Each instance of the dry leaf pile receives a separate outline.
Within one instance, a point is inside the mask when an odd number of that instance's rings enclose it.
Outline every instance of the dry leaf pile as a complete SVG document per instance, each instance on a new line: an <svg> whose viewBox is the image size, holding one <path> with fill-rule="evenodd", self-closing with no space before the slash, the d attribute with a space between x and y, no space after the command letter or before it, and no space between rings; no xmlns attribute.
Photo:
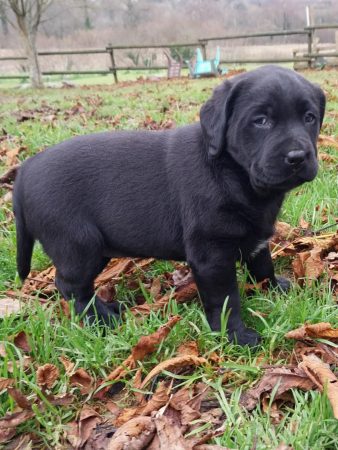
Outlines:
<svg viewBox="0 0 338 450"><path fill-rule="evenodd" d="M212 438L223 434L226 417L209 386L203 382L196 382L188 386L178 388L174 378L163 376L164 371L180 374L194 373L197 366L209 366L208 372L218 374L223 360L212 355L208 358L200 356L196 341L184 343L177 349L177 355L154 366L144 378L142 368L138 364L156 349L180 320L180 316L173 316L155 332L147 336L142 336L131 350L130 356L103 379L94 379L84 368L76 368L73 362L64 357L60 357L61 369L50 363L37 367L30 357L26 370L35 370L36 381L49 405L68 406L74 402L76 390L82 397L81 406L75 420L65 426L65 440L75 449L93 450L110 449L161 450L171 448L178 450L220 450L226 447L206 443ZM330 344L338 344L338 331L328 323L305 324L300 328L287 333L286 337L298 340L288 366L263 367L264 375L254 386L243 393L239 404L249 412L260 405L263 411L270 416L273 423L279 423L283 417L283 405L293 403L292 389L324 391L332 407L334 417L338 419L338 378L334 371L338 364L338 347ZM34 418L36 408L43 412L46 404L35 395L25 396L12 378L1 378L0 391L7 391L17 405L15 411L0 420L0 443L7 442L16 436L18 426L26 421ZM121 397L110 396L110 387L119 381L130 378L134 391L132 406L126 407L121 406ZM10 339L27 354L31 352L29 337L22 332ZM51 391L59 379L62 369L68 378L68 392L55 395ZM5 348L2 344L1 357L5 356ZM37 440L37 436L29 435L32 441ZM325 344L316 339L325 339Z"/></svg>
<svg viewBox="0 0 338 450"><path fill-rule="evenodd" d="M292 389L300 389L304 391L316 389L326 393L332 407L334 417L338 420L338 377L335 371L338 365L338 329L332 327L330 323L319 323L315 324L307 324L286 334L286 338L297 340L289 366L277 366L266 369L263 376L254 387L244 392L241 398L241 405L250 411L260 403L264 412L269 413L274 423L279 423L283 417L281 405L292 402L293 397L290 391ZM325 339L328 343L319 342L315 339Z"/></svg>
<svg viewBox="0 0 338 450"><path fill-rule="evenodd" d="M332 285L333 291L338 294L338 232L316 234L312 232L307 228L298 227L293 229L289 224L279 221L276 225L276 232L270 242L270 247L273 260L278 257L289 256L293 256L292 267L295 278L300 285L309 285L316 280L325 272L327 273ZM308 226L307 223L302 225Z"/></svg>
<svg viewBox="0 0 338 450"><path fill-rule="evenodd" d="M191 386L178 389L174 387L174 380L167 379L153 383L156 387L150 398L148 392L150 382L162 374L165 369L175 373L193 371L196 366L209 363L206 359L198 355L197 343L190 343L180 346L177 356L157 364L143 380L141 369L137 370L137 364L154 351L180 319L180 316L173 316L155 332L147 336L142 336L132 349L129 357L111 372L105 379L97 380L82 368L75 368L75 364L63 356L59 360L68 379L69 392L59 395L53 395L51 391L60 377L60 369L51 363L36 367L31 358L28 370L35 370L36 382L48 403L54 405L68 405L75 401L73 391L76 387L83 397L84 403L75 421L68 424L66 428L66 439L74 449L130 449L155 449L174 448L178 450L221 449L225 447L206 445L210 439L223 433L222 426L224 419L223 411L209 400L210 389L203 383L196 383ZM45 405L36 395L25 396L20 390L13 378L1 378L0 383L0 391L6 390L17 405L15 411L0 420L0 442L8 442L16 435L18 426L28 420L34 418L36 408L43 412ZM122 408L110 399L108 382L113 383L129 377L133 379L133 385L136 390L133 407ZM11 338L18 348L27 353L31 352L28 335L22 332ZM5 355L4 345L1 356ZM38 437L30 436L33 441Z"/></svg>

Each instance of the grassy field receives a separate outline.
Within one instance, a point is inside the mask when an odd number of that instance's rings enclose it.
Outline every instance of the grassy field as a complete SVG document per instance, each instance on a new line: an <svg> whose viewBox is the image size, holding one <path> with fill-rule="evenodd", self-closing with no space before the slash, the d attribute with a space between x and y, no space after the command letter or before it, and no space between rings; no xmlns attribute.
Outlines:
<svg viewBox="0 0 338 450"><path fill-rule="evenodd" d="M216 352L220 358L220 370L214 371L202 366L187 374L170 375L181 385L202 381L211 387L225 415L225 433L212 441L232 449L251 450L275 449L283 443L297 450L338 449L338 421L334 419L327 397L315 391L293 391L293 402L284 406L280 420L276 421L270 413L259 407L248 413L238 403L240 393L262 376L262 364L271 365L288 363L294 343L284 339L285 333L307 322L328 322L338 327L337 304L330 292L327 278L324 274L320 283L302 288L295 284L288 294L255 291L251 297L242 296L245 322L259 331L263 337L262 345L255 352L229 343L224 332L220 334L210 332L199 301L179 305L172 300L165 314L178 314L182 317L164 342L148 357L137 364L144 376L159 362L176 355L178 346L185 341L197 341L201 356ZM153 312L141 322L128 312L118 331L103 330L97 326L80 327L79 318L60 315L60 300L54 296L51 302L28 301L17 314L0 318L0 341L5 349L0 359L0 378L14 378L16 387L30 400L39 399L44 407L33 406L34 416L17 427L17 435L34 437L34 448L72 448L65 440L67 423L75 419L84 402L104 411L104 405L90 396L82 396L78 389L69 386L67 375L59 359L63 355L90 374L94 379L103 378L126 358L140 337L156 331L166 320L161 311ZM210 95L212 88L221 81L216 79L191 80L181 79L173 81L144 82L79 86L74 88L33 90L6 88L0 89L0 174L6 170L6 163L21 161L46 147L76 135L114 129L162 128L187 124L198 120L200 106ZM322 215L326 214L328 223L333 223L337 215L337 165L322 161L319 175L313 183L304 185L289 194L279 218L295 227L302 218L315 230L323 228ZM10 202L2 201L0 213L0 297L7 297L6 290L19 288L15 265L15 230ZM328 105L323 134L338 135L338 73L334 71L304 72L310 80L320 83L327 93ZM49 362L59 368L60 375L50 391L55 394L71 392L76 396L70 405L56 406L48 401L45 390L38 385L36 368ZM114 399L121 407L132 404L134 388L132 381L137 369L133 369L122 380L122 389ZM120 300L146 295L144 284L141 280L130 290L125 279L115 289ZM142 280L150 280L173 270L170 263L156 262L142 274ZM16 402L0 384L0 417L15 410ZM29 342L31 358L27 368L24 351L17 346L11 337L15 336L24 330ZM35 246L32 269L42 270L50 264L40 247ZM290 272L290 257L277 260L277 272ZM323 151L334 156L337 150L326 146ZM9 150L14 150L13 162L8 160ZM243 282L245 274L239 272L239 277Z"/></svg>

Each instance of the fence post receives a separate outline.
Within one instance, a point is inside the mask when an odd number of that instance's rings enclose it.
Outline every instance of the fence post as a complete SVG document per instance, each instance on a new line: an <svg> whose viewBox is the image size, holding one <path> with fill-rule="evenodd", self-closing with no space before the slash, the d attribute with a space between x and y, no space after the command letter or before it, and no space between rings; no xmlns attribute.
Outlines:
<svg viewBox="0 0 338 450"><path fill-rule="evenodd" d="M308 29L308 35L307 33L308 41L308 54L310 55L312 54L313 38L313 29L309 28L311 29ZM308 64L308 68L311 68L312 62L311 56L310 58L309 56Z"/></svg>
<svg viewBox="0 0 338 450"><path fill-rule="evenodd" d="M115 83L118 83L118 80L116 67L114 55L114 50L111 43L109 43L107 48L105 49L109 52L111 60L111 65L112 65L111 69L113 73Z"/></svg>
<svg viewBox="0 0 338 450"><path fill-rule="evenodd" d="M202 52L203 58L205 61L207 58L206 49L207 41L203 40L202 41L201 39L200 44L202 48Z"/></svg>

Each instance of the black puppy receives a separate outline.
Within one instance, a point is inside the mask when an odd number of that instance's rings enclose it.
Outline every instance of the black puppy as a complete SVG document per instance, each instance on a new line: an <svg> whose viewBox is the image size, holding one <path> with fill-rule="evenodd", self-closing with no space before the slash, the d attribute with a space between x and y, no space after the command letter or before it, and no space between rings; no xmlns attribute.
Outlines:
<svg viewBox="0 0 338 450"><path fill-rule="evenodd" d="M236 278L236 260L246 263L250 274L259 281L269 277L272 285L287 289L289 282L275 276L267 241L272 234L275 220L287 191L315 177L317 172L316 142L324 115L325 99L322 90L291 70L267 66L232 78L220 85L201 109L200 122L174 130L160 131L109 132L77 137L55 146L27 160L20 169L14 190L14 207L17 229L17 259L19 276L23 279L28 275L34 239L39 240L57 268L56 285L66 299L75 298L76 311L80 314L94 295L93 281L112 256L153 257L161 259L186 260L192 269L210 326L214 330L220 330L222 307L226 298L229 311L228 328L229 338L241 344L255 345L260 337L256 332L245 327L240 317L240 298ZM104 321L117 313L113 305L104 303L96 296L95 305L98 313Z"/></svg>

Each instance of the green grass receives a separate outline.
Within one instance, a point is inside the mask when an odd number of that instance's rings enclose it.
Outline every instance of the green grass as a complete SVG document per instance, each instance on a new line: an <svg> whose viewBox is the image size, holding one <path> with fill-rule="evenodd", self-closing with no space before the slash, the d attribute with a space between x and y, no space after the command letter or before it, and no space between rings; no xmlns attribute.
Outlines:
<svg viewBox="0 0 338 450"><path fill-rule="evenodd" d="M306 322L327 321L338 327L337 306L328 289L328 282L324 276L319 284L304 288L294 285L287 295L272 291L266 293L256 292L250 297L243 296L243 315L246 323L259 331L264 338L260 347L256 352L229 343L224 332L219 335L210 331L199 301L181 305L171 302L168 313L180 314L182 319L156 351L139 364L145 376L157 363L175 355L180 342L197 340L202 354L206 355L216 351L225 358L221 368L231 371L232 376L226 385L222 385L222 376L207 368L197 368L193 374L178 380L185 384L200 379L212 387L226 415L224 436L217 438L213 442L235 449L274 449L283 442L298 450L338 449L338 426L326 397L316 392L293 391L295 405L283 408L284 416L280 424L274 425L268 415L258 408L249 414L238 405L239 394L263 374L259 368L263 358L266 364L284 363L294 344L284 339L284 333ZM157 122L173 120L177 126L197 121L200 106L209 96L213 87L221 81L213 79L193 80L181 80L116 85L112 84L93 86L64 89L46 89L38 91L3 88L0 92L0 112L1 128L14 138L11 143L1 142L0 146L23 146L18 158L23 160L43 148L75 135L112 129L137 129L142 127L149 116ZM76 388L71 388L59 358L62 354L70 359L79 367L83 367L95 378L103 378L128 356L132 347L140 337L156 330L166 320L160 311L139 322L130 312L118 330L107 330L105 336L99 327L80 326L79 319L73 315L71 321L60 313L60 305L58 299L41 305L38 300L27 303L19 314L0 319L0 341L6 342L7 357L0 359L0 377L14 377L18 388L30 398L46 398L36 381L36 368L46 363L53 363L60 369L60 376L52 390L54 394L72 391L76 395L74 403L66 407L56 407L44 400L45 409L17 429L22 433L33 432L39 437L42 448L54 448L63 441L66 423L75 418L85 399L80 396ZM310 222L315 229L322 228L321 216L324 209L331 224L337 214L337 172L334 164L321 163L319 175L313 183L306 184L289 194L280 215L280 219L297 226L301 217ZM0 295L6 296L6 290L16 285L15 256L15 231L10 203L0 209ZM328 111L338 111L336 76L334 71L326 72L305 72L308 78L321 84L329 93ZM24 353L15 346L11 337L23 330L27 333L31 347L32 364L27 370L23 366ZM57 115L54 121L45 121L45 116L52 113L35 113L35 120L17 122L23 111L39 109L46 105ZM117 292L119 298L132 300L143 292L141 284L130 292L125 281L120 282ZM173 269L170 263L156 262L148 270L146 276L151 279ZM36 246L33 259L33 269L41 269L48 266L49 262L40 247ZM123 381L125 386L119 403L129 405L132 389L133 371ZM4 390L0 395L0 416L13 410L15 404ZM65 115L79 101L86 111L85 118L82 114ZM328 116L325 123L331 134L338 134L338 125ZM288 270L290 260L277 261L277 272ZM255 311L265 313L264 318L253 315ZM245 275L239 270L239 279L244 282ZM333 154L332 149L323 149Z"/></svg>

